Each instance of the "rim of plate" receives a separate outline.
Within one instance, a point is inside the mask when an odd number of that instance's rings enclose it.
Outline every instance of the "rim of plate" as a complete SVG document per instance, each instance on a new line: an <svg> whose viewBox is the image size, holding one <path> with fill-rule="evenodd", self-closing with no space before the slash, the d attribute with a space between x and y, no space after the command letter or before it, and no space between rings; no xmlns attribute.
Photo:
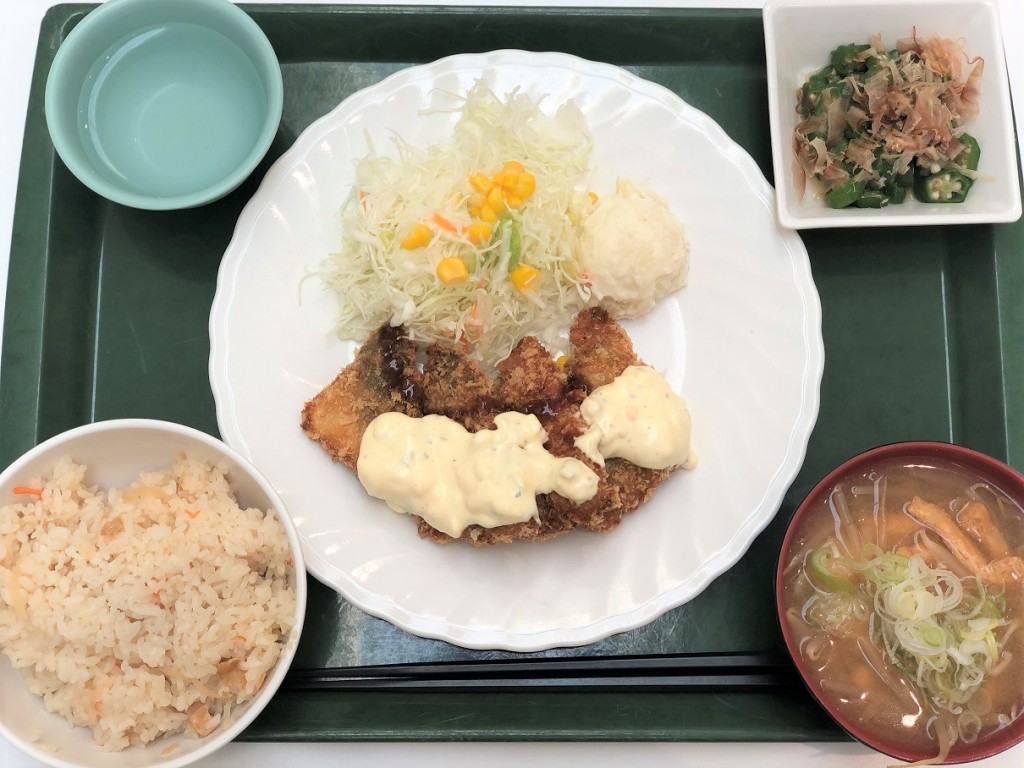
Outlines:
<svg viewBox="0 0 1024 768"><path fill-rule="evenodd" d="M690 601L739 560L777 512L784 495L802 465L810 434L817 418L825 350L821 334L821 307L805 246L796 231L780 228L775 218L775 191L751 156L710 117L667 88L614 65L559 52L533 52L516 49L500 49L482 53L457 54L401 70L353 94L308 126L265 174L258 190L242 210L220 266L209 324L211 343L209 373L220 434L225 442L251 461L251 453L234 419L234 396L229 387L218 387L218 375L229 355L227 341L218 341L213 332L218 321L226 320L233 302L223 291L239 268L254 225L292 169L319 140L324 129L338 112L358 110L379 100L380 94L426 78L434 79L449 72L505 67L567 70L585 77L607 79L645 98L656 101L707 134L728 161L738 168L751 191L762 202L786 252L803 309L802 333L806 355L801 375L801 409L790 429L787 450L760 499L723 548L708 558L686 579L629 610L611 614L584 625L527 632L471 628L416 615L403 606L364 589L347 574L322 560L298 531L308 571L359 609L420 637L443 640L468 649L499 649L524 652L585 645L644 625L670 610ZM340 572L344 586L336 581Z"/></svg>

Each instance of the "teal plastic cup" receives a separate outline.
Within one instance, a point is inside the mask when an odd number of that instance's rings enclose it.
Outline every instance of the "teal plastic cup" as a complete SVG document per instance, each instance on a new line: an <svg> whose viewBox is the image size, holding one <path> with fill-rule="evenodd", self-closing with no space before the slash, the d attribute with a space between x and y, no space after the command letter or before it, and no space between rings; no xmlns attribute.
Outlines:
<svg viewBox="0 0 1024 768"><path fill-rule="evenodd" d="M59 49L46 82L45 107L48 129L59 157L82 183L109 200L140 209L168 210L194 207L216 200L234 189L251 174L271 145L281 120L283 93L281 70L272 46L255 21L227 0L108 0L78 23Z"/></svg>

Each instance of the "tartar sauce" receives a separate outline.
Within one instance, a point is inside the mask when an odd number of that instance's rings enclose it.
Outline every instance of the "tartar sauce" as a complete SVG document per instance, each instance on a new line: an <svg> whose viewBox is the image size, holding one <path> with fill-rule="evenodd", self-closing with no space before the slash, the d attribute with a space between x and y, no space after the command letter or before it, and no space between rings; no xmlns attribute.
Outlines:
<svg viewBox="0 0 1024 768"><path fill-rule="evenodd" d="M536 494L555 492L578 503L591 499L597 491L598 477L585 463L573 458L557 458L542 447L548 436L536 416L508 411L495 417L496 429L470 433L454 420L434 414L415 419L399 413L384 413L373 420L363 434L357 464L357 475L369 495L383 499L394 511L421 516L432 527L456 538L472 523L490 528L538 518Z"/></svg>
<svg viewBox="0 0 1024 768"><path fill-rule="evenodd" d="M581 414L588 427L585 433L575 440L576 447L597 464L603 466L607 458L622 458L639 466L654 469L664 469L679 465L689 469L695 466L696 458L690 449L691 420L685 400L671 389L666 380L650 366L630 366L611 383L594 390L581 404Z"/></svg>

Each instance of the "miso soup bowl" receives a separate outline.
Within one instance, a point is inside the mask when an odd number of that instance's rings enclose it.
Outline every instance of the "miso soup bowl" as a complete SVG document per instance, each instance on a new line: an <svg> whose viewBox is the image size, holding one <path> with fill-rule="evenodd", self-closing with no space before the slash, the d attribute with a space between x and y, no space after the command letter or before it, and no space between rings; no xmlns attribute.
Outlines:
<svg viewBox="0 0 1024 768"><path fill-rule="evenodd" d="M843 476L862 473L885 462L902 461L929 464L952 465L998 488L1019 506L1024 506L1024 475L994 458L962 446L939 442L918 441L895 443L875 448L855 456L834 469L815 486L798 507L789 525L782 547L776 573L776 601L778 618L787 648L803 681L816 700L847 733L872 749L903 761L911 762L935 757L937 751L917 751L889 741L886 737L853 720L823 694L807 661L801 654L798 641L785 618L784 586L786 566L797 543L797 533L809 515L819 513L821 503ZM959 764L988 758L1024 741L1024 715L1000 731L972 744L956 743L944 764Z"/></svg>
<svg viewBox="0 0 1024 768"><path fill-rule="evenodd" d="M229 0L108 0L79 21L57 51L47 80L44 103L48 128L57 152L70 171L91 190L115 202L140 209L165 210L190 208L214 201L233 190L254 171L275 137L282 114L283 92L281 69L272 46L256 23Z"/></svg>

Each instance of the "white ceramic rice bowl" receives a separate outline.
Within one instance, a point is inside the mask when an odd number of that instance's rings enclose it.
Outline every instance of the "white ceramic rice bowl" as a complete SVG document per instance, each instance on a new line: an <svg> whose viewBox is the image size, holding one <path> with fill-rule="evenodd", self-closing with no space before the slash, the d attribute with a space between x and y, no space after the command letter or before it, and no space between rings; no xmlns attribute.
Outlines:
<svg viewBox="0 0 1024 768"><path fill-rule="evenodd" d="M91 485L124 487L134 481L140 472L170 468L178 454L185 450L212 463L226 463L228 470L227 477L241 507L275 508L284 526L293 562L292 585L295 592L295 622L292 635L256 697L233 709L230 722L202 739L181 735L159 738L143 748L129 748L119 752L108 752L94 742L89 728L72 726L63 717L46 711L40 698L30 693L20 672L14 669L6 655L0 655L0 733L35 760L61 768L178 768L208 756L238 735L261 712L277 690L294 657L305 614L306 576L300 544L293 524L277 492L245 459L219 440L199 431L173 423L138 418L100 422L79 427L50 438L20 457L0 474L0 506L16 501L13 488L34 477L48 475L59 458L67 456L88 467L86 482ZM163 753L172 743L179 746Z"/></svg>

